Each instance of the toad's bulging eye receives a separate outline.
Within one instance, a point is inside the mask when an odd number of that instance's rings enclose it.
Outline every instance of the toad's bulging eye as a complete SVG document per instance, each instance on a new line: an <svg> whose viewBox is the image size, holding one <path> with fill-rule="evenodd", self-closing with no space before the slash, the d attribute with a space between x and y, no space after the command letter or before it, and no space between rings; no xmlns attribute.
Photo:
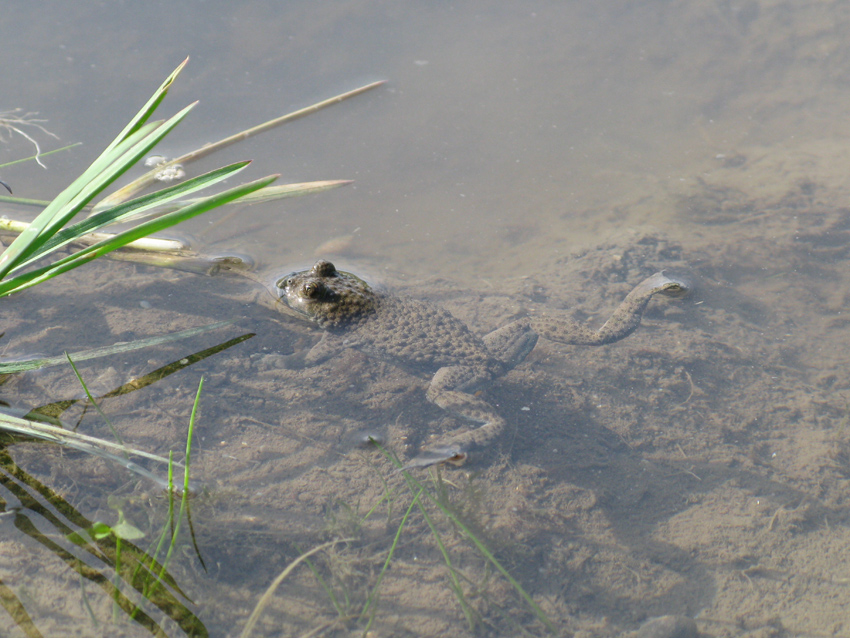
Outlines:
<svg viewBox="0 0 850 638"><path fill-rule="evenodd" d="M302 289L303 296L313 299L317 298L320 295L322 287L320 284L311 282L304 285Z"/></svg>
<svg viewBox="0 0 850 638"><path fill-rule="evenodd" d="M335 266L330 262L326 260L319 260L314 266L312 270L315 275L321 277L334 277L337 273Z"/></svg>

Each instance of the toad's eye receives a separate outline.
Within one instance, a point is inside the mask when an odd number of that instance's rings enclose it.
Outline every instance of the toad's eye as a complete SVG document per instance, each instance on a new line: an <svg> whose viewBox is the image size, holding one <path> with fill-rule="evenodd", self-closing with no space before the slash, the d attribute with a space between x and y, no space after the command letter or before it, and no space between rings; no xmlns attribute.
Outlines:
<svg viewBox="0 0 850 638"><path fill-rule="evenodd" d="M311 282L312 283L307 283L303 286L302 291L303 296L313 299L317 298L321 294L322 287L320 284Z"/></svg>

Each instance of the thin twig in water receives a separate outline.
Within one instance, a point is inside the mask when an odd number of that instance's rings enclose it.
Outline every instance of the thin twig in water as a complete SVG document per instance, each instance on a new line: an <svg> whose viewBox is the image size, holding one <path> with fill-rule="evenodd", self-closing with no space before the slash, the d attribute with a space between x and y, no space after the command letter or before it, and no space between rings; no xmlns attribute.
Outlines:
<svg viewBox="0 0 850 638"><path fill-rule="evenodd" d="M0 112L0 141L5 142L6 140L3 134L4 130L10 133L16 133L28 140L36 148L35 160L43 168L47 168L40 159L41 151L39 143L30 135L25 132L21 127L27 126L31 126L56 139L60 138L40 124L47 122L47 120L35 119L37 112L28 112L21 115L22 109L18 108L11 111Z"/></svg>
<svg viewBox="0 0 850 638"><path fill-rule="evenodd" d="M352 538L339 539L322 544L304 553L293 561L279 574L261 597L249 618L242 633L240 634L240 638L248 638L252 633L255 625L263 611L273 595L277 587L294 569L299 564L310 556L322 550L339 543L350 542L356 540Z"/></svg>

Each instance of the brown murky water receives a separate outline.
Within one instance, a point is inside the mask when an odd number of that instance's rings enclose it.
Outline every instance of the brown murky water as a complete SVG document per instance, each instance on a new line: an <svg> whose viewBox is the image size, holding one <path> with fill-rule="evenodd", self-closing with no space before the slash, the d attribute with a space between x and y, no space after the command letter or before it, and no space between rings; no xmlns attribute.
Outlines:
<svg viewBox="0 0 850 638"><path fill-rule="evenodd" d="M254 175L281 171L286 181L350 177L356 183L332 193L200 219L184 231L204 250L248 252L266 276L309 265L318 255L405 293L441 303L483 335L524 311L559 309L598 323L643 276L665 267L689 272L698 285L688 300L653 300L641 329L624 342L592 350L541 343L526 362L483 392L509 421L510 432L466 467L416 475L489 548L563 636L620 636L658 615L690 616L706 636L850 635L850 546L847 322L850 170L847 127L850 9L838 3L753 2L480 3L400 6L395 3L288 3L85 4L73 15L40 16L22 4L5 13L0 27L6 107L38 110L65 142L85 140L86 146L50 158L48 172L26 164L2 169L0 176L22 196L48 197L73 177L187 52L193 60L168 100L170 108L200 97L202 105L165 150L173 154L370 80L388 79L385 87L237 148L220 161L255 157ZM238 317L237 325L221 333L80 366L95 395L205 347L249 331L257 336L142 391L103 401L103 408L127 443L159 454L181 450L197 381L205 377L192 472L209 490L192 500L192 521L202 567L184 525L168 569L181 591L171 595L214 636L238 636L266 587L300 553L335 537L355 539L318 554L282 582L260 619L253 636L548 635L545 625L460 528L428 499L408 517L387 571L378 576L415 493L379 452L356 444L363 433L378 433L390 450L407 457L431 436L463 425L424 400L424 380L352 352L316 368L288 369L285 356L309 347L319 335L256 303L250 284L103 262L4 303L4 356L51 355ZM9 478L3 483L0 552L0 635L23 636L33 629L9 619L23 607L41 635L146 635L148 630L115 609L107 587L79 574L48 541L74 551L50 513L63 503L83 521L117 522L116 495L128 520L147 534L138 547L155 543L169 505L155 485L107 462L33 443L7 447L22 472L50 488L27 506ZM9 379L0 399L24 409L81 394L71 370L56 368ZM65 416L83 432L112 437L96 412L75 407ZM147 606L144 611L169 635L185 634L188 616ZM14 137L0 148L0 162L26 154L26 142ZM381 578L372 621L356 619ZM28 520L46 536L26 533Z"/></svg>

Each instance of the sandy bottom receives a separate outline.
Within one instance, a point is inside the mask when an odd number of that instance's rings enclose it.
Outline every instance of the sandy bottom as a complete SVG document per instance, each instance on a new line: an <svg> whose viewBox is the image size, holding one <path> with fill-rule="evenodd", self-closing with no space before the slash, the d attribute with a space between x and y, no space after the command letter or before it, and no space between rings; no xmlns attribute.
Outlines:
<svg viewBox="0 0 850 638"><path fill-rule="evenodd" d="M258 336L137 393L104 400L103 407L129 444L161 454L182 448L191 402L201 373L206 379L192 472L208 491L192 500L192 520L202 567L184 525L168 569L186 597L173 596L215 636L238 635L268 584L301 553L331 539L352 539L319 553L287 577L267 603L253 636L498 636L547 635L545 624L436 501L478 538L530 596L560 636L609 637L636 630L645 619L668 614L691 617L706 636L850 635L850 514L847 500L850 465L848 334L850 215L842 191L805 179L806 169L787 156L780 166L755 152L665 195L682 225L658 230L631 231L525 276L470 286L428 279L401 291L440 302L483 334L521 313L560 309L597 325L640 278L663 268L691 273L696 290L688 300L653 299L640 330L622 343L591 350L541 342L526 362L482 392L509 421L510 431L463 468L415 472L427 492L397 532L419 489L406 483L379 451L357 444L370 433L403 459L439 433L466 426L425 401L425 380L352 352L315 368L289 369L286 356L309 347L319 335L236 297L246 286L109 264L89 268L85 291L60 287L16 299L5 340L18 352L60 352L86 324L87 347L202 324L226 314L244 316L221 340L252 330ZM72 546L50 514L61 501L82 517L69 530L99 519L114 525L118 507L146 536L134 544L146 550L162 527L168 503L157 486L103 460L28 442L8 447L24 474L49 486L59 502L38 494L24 504L6 465L2 493L7 512L0 519L0 578L6 609L25 610L43 636L148 635L118 609L96 575L81 577L58 548L73 553L111 580L112 570ZM209 334L193 341L83 365L95 394L216 342ZM65 367L7 379L2 396L15 407L79 397L75 379ZM93 410L73 406L61 417L84 433L112 437ZM144 610L170 635L180 635L174 612L147 605ZM59 324L60 310L71 306L86 314L74 325ZM747 183L782 184L753 193L738 180L746 172ZM28 635L20 621L7 635ZM830 158L828 147L805 151ZM397 537L389 569L381 570ZM32 333L35 325L64 326ZM45 309L44 293L57 303Z"/></svg>

